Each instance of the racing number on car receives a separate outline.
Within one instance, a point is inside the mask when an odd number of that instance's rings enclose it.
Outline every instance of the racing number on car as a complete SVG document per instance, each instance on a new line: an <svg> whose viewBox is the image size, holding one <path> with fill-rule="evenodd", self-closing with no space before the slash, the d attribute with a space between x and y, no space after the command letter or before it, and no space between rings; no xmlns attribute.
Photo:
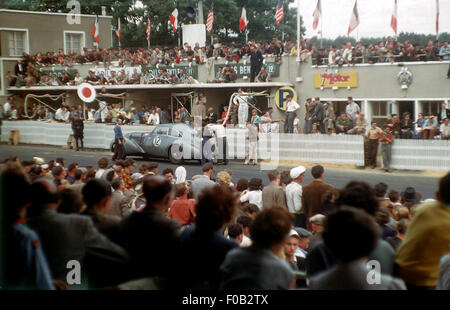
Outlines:
<svg viewBox="0 0 450 310"><path fill-rule="evenodd" d="M159 147L161 143L161 138L162 137L158 136L154 139L153 143L155 147Z"/></svg>

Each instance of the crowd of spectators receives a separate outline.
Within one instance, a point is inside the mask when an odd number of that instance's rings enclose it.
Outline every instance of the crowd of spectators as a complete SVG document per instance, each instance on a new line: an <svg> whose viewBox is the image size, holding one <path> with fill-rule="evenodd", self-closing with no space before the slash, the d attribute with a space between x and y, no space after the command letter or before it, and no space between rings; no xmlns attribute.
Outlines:
<svg viewBox="0 0 450 310"><path fill-rule="evenodd" d="M211 163L203 165L201 174L188 177L186 169L181 165L174 171L168 168L160 172L157 163L147 161L138 167L132 159L110 161L105 157L98 159L98 167L81 166L77 163L67 164L62 157L46 162L41 158L19 162L18 157L11 157L0 164L1 191L6 245L6 264L3 288L10 289L166 289L170 288L195 289L404 289L450 289L448 245L450 241L450 173L440 179L436 197L425 199L411 186L400 193L381 183L372 187L366 183L353 181L340 190L327 183L323 166L314 166L310 171L314 179L310 184L301 186L307 169L300 166L281 172L274 170L268 172L269 185L264 186L261 178L239 179L234 185L232 170L216 171ZM381 281L369 282L368 272L374 272L367 263L378 261ZM73 262L81 264L81 274L77 276L70 270Z"/></svg>
<svg viewBox="0 0 450 310"><path fill-rule="evenodd" d="M193 48L186 43L181 47L168 47L149 49L142 48L134 50L118 48L91 50L84 48L82 54L72 50L66 55L62 48L56 52L38 53L34 56L24 53L22 58L16 64L14 72L7 71L8 86L48 86L77 85L85 81L98 85L135 84L170 83L191 83L196 81L184 72L177 74L168 74L164 68L156 75L146 72L140 72L126 73L124 70L107 76L100 74L90 74L86 77L65 73L60 76L43 72L39 69L54 65L70 67L75 64L91 64L95 66L102 64L106 68L113 66L120 67L168 65L183 62L195 63L200 65L207 63L209 59L223 58L230 62L238 62L244 57L252 58L253 48L266 57L275 57L276 61L281 65L283 55L297 55L297 48L296 43L289 40L282 41L275 37L270 41L252 41L243 45L233 42L229 45L222 44L216 39L212 45L207 43L202 46L197 42ZM415 45L409 41L401 42L395 41L391 36L386 41L364 46L359 40L354 47L350 41L340 47L333 45L329 48L318 48L311 43L309 39L301 40L301 58L304 62L310 56L314 65L351 65L365 63L369 64L390 62L427 61L450 60L450 47L447 42L434 41L430 40L425 47ZM213 82L228 82L236 80L236 72L229 68L225 68L224 76L218 75ZM263 75L257 81L262 82L267 81L271 78Z"/></svg>

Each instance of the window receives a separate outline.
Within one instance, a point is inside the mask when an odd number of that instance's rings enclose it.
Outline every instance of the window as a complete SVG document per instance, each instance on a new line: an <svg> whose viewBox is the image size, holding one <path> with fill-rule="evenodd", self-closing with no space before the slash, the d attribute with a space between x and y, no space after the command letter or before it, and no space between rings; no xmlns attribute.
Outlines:
<svg viewBox="0 0 450 310"><path fill-rule="evenodd" d="M9 55L12 56L22 56L23 52L27 51L26 50L25 45L25 32L23 31L11 31L8 36L9 46Z"/></svg>
<svg viewBox="0 0 450 310"><path fill-rule="evenodd" d="M372 116L375 118L384 118L388 117L388 102L384 101L374 101L370 102L370 104L372 107Z"/></svg>
<svg viewBox="0 0 450 310"><path fill-rule="evenodd" d="M158 128L157 129L156 134L161 135L168 135L169 129L168 127L160 127Z"/></svg>
<svg viewBox="0 0 450 310"><path fill-rule="evenodd" d="M181 138L183 135L181 134L183 133L177 130L172 128L170 132L170 136L177 138Z"/></svg>
<svg viewBox="0 0 450 310"><path fill-rule="evenodd" d="M69 53L75 51L79 54L81 54L84 46L84 33L72 33L66 32L65 35L65 53Z"/></svg>
<svg viewBox="0 0 450 310"><path fill-rule="evenodd" d="M435 101L431 101L427 102L422 102L422 106L423 108L422 110L425 115L429 115L432 114L436 116L437 114L438 116L440 105L442 104L442 100L441 102Z"/></svg>

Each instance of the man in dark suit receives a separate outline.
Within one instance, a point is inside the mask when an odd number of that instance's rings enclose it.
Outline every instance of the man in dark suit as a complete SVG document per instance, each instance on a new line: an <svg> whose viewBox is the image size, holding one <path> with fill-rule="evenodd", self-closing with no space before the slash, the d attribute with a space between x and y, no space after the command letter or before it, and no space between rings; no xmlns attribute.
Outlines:
<svg viewBox="0 0 450 310"><path fill-rule="evenodd" d="M107 236L111 240L117 242L119 241L119 232L121 217L115 215L107 214L110 208L111 196L111 186L105 180L95 179L87 182L82 191L84 201L87 207L83 214L88 216L92 219L94 224L99 231Z"/></svg>
<svg viewBox="0 0 450 310"><path fill-rule="evenodd" d="M446 118L449 118L450 120L450 109L447 109L446 105L447 104L443 103L441 104L441 108L439 112L438 119L438 123L441 124L443 123Z"/></svg>
<svg viewBox="0 0 450 310"><path fill-rule="evenodd" d="M27 214L29 218L28 224L39 234L54 279L66 281L71 270L67 266L69 262L77 261L81 267L81 283L70 287L87 289L91 283L88 284L87 277L96 281L100 279L114 281L115 273L119 278L123 267L128 261L128 254L123 248L113 243L96 229L90 217L81 215L57 213L58 201L57 188L51 180L42 178L35 181L30 188L31 204ZM116 278L117 283L125 280ZM115 272L110 272L114 265ZM88 260L93 264L88 264Z"/></svg>
<svg viewBox="0 0 450 310"><path fill-rule="evenodd" d="M316 96L315 101L315 107L314 112L313 112L311 117L312 119L312 123L319 123L319 128L321 133L324 134L326 133L325 129L325 125L323 122L323 121L325 114L324 105L320 102L320 98Z"/></svg>
<svg viewBox="0 0 450 310"><path fill-rule="evenodd" d="M322 197L328 190L332 190L334 187L330 185L323 182L324 176L324 168L320 165L316 165L311 169L311 173L314 179L311 183L303 187L302 203L306 217L307 227L311 232L311 223L308 221L311 217L317 214L323 214L323 206Z"/></svg>
<svg viewBox="0 0 450 310"><path fill-rule="evenodd" d="M139 212L133 212L122 221L121 228L123 243L130 255L130 261L132 276L141 278L159 276L165 277L170 276L175 269L174 267L179 256L177 252L177 245L180 227L179 223L165 216L174 198L174 190L168 179L161 176L146 175L143 180L143 190L146 202L146 206Z"/></svg>
<svg viewBox="0 0 450 310"><path fill-rule="evenodd" d="M263 62L263 57L261 53L256 47L257 46L252 46L251 49L250 61L251 63L251 75L250 82L254 82L255 79L259 72Z"/></svg>

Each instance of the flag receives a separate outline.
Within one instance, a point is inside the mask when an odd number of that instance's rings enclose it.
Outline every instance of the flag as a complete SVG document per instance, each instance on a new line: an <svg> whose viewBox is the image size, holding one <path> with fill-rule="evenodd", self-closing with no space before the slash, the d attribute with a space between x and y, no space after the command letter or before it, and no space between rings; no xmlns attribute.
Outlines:
<svg viewBox="0 0 450 310"><path fill-rule="evenodd" d="M173 31L176 32L177 32L178 22L178 11L176 7L173 12L171 14L170 18L170 22L173 27Z"/></svg>
<svg viewBox="0 0 450 310"><path fill-rule="evenodd" d="M214 11L213 5L214 4L212 4L208 14L207 19L206 25L207 31L211 33L213 26L214 18L214 14L213 9Z"/></svg>
<svg viewBox="0 0 450 310"><path fill-rule="evenodd" d="M281 21L282 21L284 17L283 0L279 0L277 5L276 8L275 16L276 22L277 27Z"/></svg>
<svg viewBox="0 0 450 310"><path fill-rule="evenodd" d="M391 27L394 31L397 36L397 0L393 0L395 1L394 4L393 12L392 14L391 21L390 25Z"/></svg>
<svg viewBox="0 0 450 310"><path fill-rule="evenodd" d="M97 14L96 19L92 30L92 34L94 38L94 39L98 44L99 42L99 27L98 20L98 16Z"/></svg>
<svg viewBox="0 0 450 310"><path fill-rule="evenodd" d="M121 33L119 27L115 32L115 33L117 37L119 42L121 42Z"/></svg>
<svg viewBox="0 0 450 310"><path fill-rule="evenodd" d="M439 34L439 0L436 0L436 34Z"/></svg>
<svg viewBox="0 0 450 310"><path fill-rule="evenodd" d="M348 29L348 35L358 26L360 21L359 20L359 16L357 8L357 0L356 0L354 5Z"/></svg>
<svg viewBox="0 0 450 310"><path fill-rule="evenodd" d="M246 0L242 9L242 13L239 21L240 25L239 26L240 31L242 31L247 27L248 21L246 15Z"/></svg>
<svg viewBox="0 0 450 310"><path fill-rule="evenodd" d="M321 13L321 0L318 0L317 3L317 5L313 13L313 18L314 16L313 23L313 28L314 30L317 29Z"/></svg>
<svg viewBox="0 0 450 310"><path fill-rule="evenodd" d="M150 34L151 30L150 26L151 26L150 20L148 17L148 24L146 29L147 39L148 41L150 38Z"/></svg>

